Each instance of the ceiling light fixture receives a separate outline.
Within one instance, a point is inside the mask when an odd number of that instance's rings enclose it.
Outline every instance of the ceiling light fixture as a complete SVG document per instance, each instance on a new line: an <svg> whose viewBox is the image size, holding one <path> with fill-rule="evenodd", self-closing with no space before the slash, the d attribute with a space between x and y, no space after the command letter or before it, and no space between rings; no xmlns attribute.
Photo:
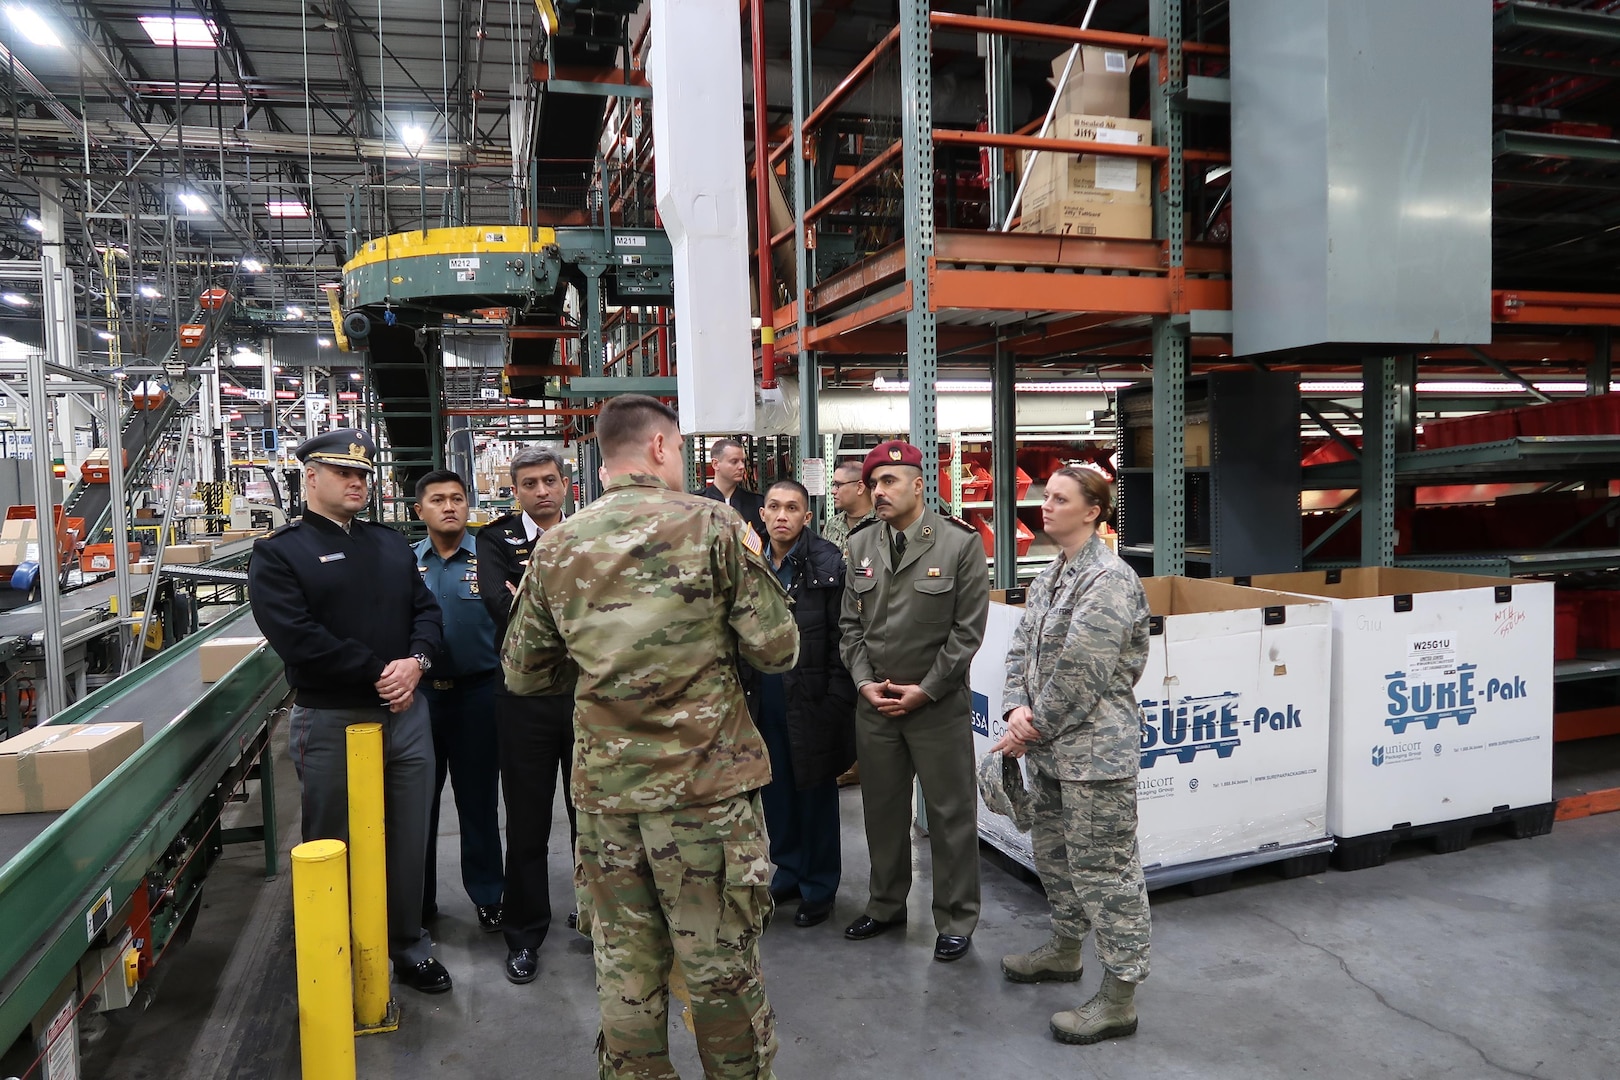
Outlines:
<svg viewBox="0 0 1620 1080"><path fill-rule="evenodd" d="M242 268L252 273L259 273L264 271L264 265L261 260L253 257L244 257L240 264Z"/></svg>
<svg viewBox="0 0 1620 1080"><path fill-rule="evenodd" d="M296 320L304 318L304 312L302 308L294 305L286 307L286 314L291 318Z"/></svg>
<svg viewBox="0 0 1620 1080"><path fill-rule="evenodd" d="M296 200L272 200L265 203L270 218L307 218L309 214L308 207L303 202Z"/></svg>
<svg viewBox="0 0 1620 1080"><path fill-rule="evenodd" d="M141 296L150 299L158 299L162 298L162 294L156 287L146 284L139 286L139 292Z"/></svg>
<svg viewBox="0 0 1620 1080"><path fill-rule="evenodd" d="M412 157L416 157L425 145L427 136L425 130L413 122L404 126L401 130L401 141L403 146Z"/></svg>
<svg viewBox="0 0 1620 1080"><path fill-rule="evenodd" d="M31 306L31 301L26 297L21 294L14 292L7 292L0 296L0 300L9 305L16 307L24 307Z"/></svg>
<svg viewBox="0 0 1620 1080"><path fill-rule="evenodd" d="M104 341L111 341L117 336L113 333L105 330L97 331L97 337Z"/></svg>
<svg viewBox="0 0 1620 1080"><path fill-rule="evenodd" d="M213 48L217 46L216 32L217 28L213 21L198 17L142 16L138 21L154 45L166 47L195 48Z"/></svg>
<svg viewBox="0 0 1620 1080"><path fill-rule="evenodd" d="M45 225L39 218L31 216L24 219L24 223L28 228L38 233L44 234L45 229Z"/></svg>
<svg viewBox="0 0 1620 1080"><path fill-rule="evenodd" d="M42 47L57 48L63 47L62 41L48 22L37 12L30 7L19 4L7 4L4 9L12 25L29 41Z"/></svg>
<svg viewBox="0 0 1620 1080"><path fill-rule="evenodd" d="M318 348L325 348L330 347L331 342L328 338L322 337L318 337L316 341Z"/></svg>
<svg viewBox="0 0 1620 1080"><path fill-rule="evenodd" d="M177 195L177 199L186 210L193 213L202 213L207 211L209 205L202 197L190 192L182 192Z"/></svg>

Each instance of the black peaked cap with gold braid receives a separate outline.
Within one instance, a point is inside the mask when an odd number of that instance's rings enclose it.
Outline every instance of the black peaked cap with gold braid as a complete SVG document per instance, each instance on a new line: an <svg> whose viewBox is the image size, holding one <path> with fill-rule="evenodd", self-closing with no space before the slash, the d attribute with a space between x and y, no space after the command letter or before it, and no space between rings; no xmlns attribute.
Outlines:
<svg viewBox="0 0 1620 1080"><path fill-rule="evenodd" d="M300 461L362 470L369 473L374 471L377 448L371 436L363 430L344 428L315 436L302 443L295 452Z"/></svg>

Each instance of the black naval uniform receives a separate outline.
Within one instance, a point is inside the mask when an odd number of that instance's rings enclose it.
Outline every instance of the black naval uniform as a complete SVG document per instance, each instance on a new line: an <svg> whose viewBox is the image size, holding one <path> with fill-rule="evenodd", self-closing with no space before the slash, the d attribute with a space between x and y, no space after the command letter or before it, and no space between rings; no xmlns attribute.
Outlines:
<svg viewBox="0 0 1620 1080"><path fill-rule="evenodd" d="M389 951L397 967L411 968L431 958L429 936L422 926L423 877L434 776L434 758L427 703L420 687L410 708L394 715L381 703L375 684L390 661L420 655L434 661L440 649L442 630L440 607L421 579L411 547L398 531L355 518L348 529L312 511L255 544L249 571L249 595L257 624L286 666L287 680L297 695L290 722L289 746L301 783L303 840L348 838L346 726L356 723L383 723L385 755L385 816Z"/></svg>
<svg viewBox="0 0 1620 1080"><path fill-rule="evenodd" d="M551 922L548 868L548 851L553 809L559 776L569 822L569 860L572 864L577 836L576 816L568 788L573 746L573 686L560 693L540 696L513 696L498 679L494 708L500 747L500 768L507 823L507 842L503 923L503 931L509 951L540 948ZM535 542L529 539L521 512L510 513L482 527L476 535L479 592L496 624L497 650L503 642L515 599L512 589L520 584Z"/></svg>

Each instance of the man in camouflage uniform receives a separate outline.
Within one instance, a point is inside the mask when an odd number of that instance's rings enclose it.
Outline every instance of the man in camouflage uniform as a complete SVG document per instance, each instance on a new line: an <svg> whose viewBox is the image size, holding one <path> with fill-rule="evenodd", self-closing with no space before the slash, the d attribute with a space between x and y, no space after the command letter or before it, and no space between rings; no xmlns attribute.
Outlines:
<svg viewBox="0 0 1620 1080"><path fill-rule="evenodd" d="M847 562L850 532L876 517L872 496L862 478L862 465L858 462L847 460L836 465L833 471L833 480L829 486L833 497L833 511L823 526L821 535L838 547Z"/></svg>
<svg viewBox="0 0 1620 1080"><path fill-rule="evenodd" d="M1003 703L1009 730L992 751L1027 757L1033 820L1031 835L1035 864L1052 909L1052 938L1034 951L1003 958L1004 977L1018 983L1080 980L1081 946L1087 932L1094 929L1096 954L1106 970L1102 990L1082 1007L1052 1016L1052 1035L1066 1043L1088 1043L1135 1032L1134 990L1149 973L1150 915L1137 842L1136 780L1140 761L1140 722L1135 686L1146 665L1149 647L1149 610L1142 585L1134 571L1111 552L1092 528L1080 528L1073 544L1048 509L1047 532L1064 547L1064 554L1047 567L1028 588L1025 610L1009 648ZM1048 501L1082 492L1064 477L1076 470L1064 469L1048 483ZM1107 512L1107 485L1088 479L1102 505L1081 502L1081 510Z"/></svg>
<svg viewBox="0 0 1620 1080"><path fill-rule="evenodd" d="M771 779L766 746L750 720L736 671L738 656L758 670L779 674L794 667L800 642L782 587L762 557L758 536L724 503L683 492L682 439L676 414L652 398L624 394L604 406L595 430L610 482L601 498L545 533L534 549L503 647L506 682L513 694L537 694L577 676L572 794L578 813L576 884L582 929L589 924L594 949L602 1024L597 1046L601 1078L674 1078L667 1037L668 981L676 960L688 986L699 1051L707 1077L769 1078L777 1044L759 962L758 938L771 911L770 868L757 791Z"/></svg>

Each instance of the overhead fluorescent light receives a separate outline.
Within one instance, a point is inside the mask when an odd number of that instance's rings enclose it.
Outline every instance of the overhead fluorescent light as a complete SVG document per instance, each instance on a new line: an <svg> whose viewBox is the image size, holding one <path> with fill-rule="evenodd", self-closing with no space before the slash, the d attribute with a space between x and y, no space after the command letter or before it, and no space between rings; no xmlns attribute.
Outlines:
<svg viewBox="0 0 1620 1080"><path fill-rule="evenodd" d="M6 4L5 10L10 22L27 40L36 45L52 48L61 48L64 44L49 23L37 12L29 6L20 4Z"/></svg>
<svg viewBox="0 0 1620 1080"><path fill-rule="evenodd" d="M295 305L286 307L286 314L293 319L301 319L305 316L302 308Z"/></svg>
<svg viewBox="0 0 1620 1080"><path fill-rule="evenodd" d="M142 284L138 290L141 296L150 299L157 299L162 298L162 293L156 288L147 284Z"/></svg>
<svg viewBox="0 0 1620 1080"><path fill-rule="evenodd" d="M96 331L97 337L104 341L111 341L115 339L116 335L106 330Z"/></svg>
<svg viewBox="0 0 1620 1080"><path fill-rule="evenodd" d="M1063 380L1055 381L1015 382L1015 390L1019 393L1075 393L1093 394L1116 391L1134 386L1132 382L1083 380ZM990 393L993 386L989 380L947 380L936 382L936 391L942 393ZM908 380L889 380L877 375L873 380L872 389L879 392L904 393L909 391L910 385Z"/></svg>
<svg viewBox="0 0 1620 1080"><path fill-rule="evenodd" d="M30 229L38 233L44 234L45 229L45 225L39 218L31 216L24 219L24 224Z"/></svg>
<svg viewBox="0 0 1620 1080"><path fill-rule="evenodd" d="M1416 389L1419 393L1461 395L1497 395L1508 396L1526 394L1527 390L1519 384L1505 381L1466 380L1454 381L1437 380L1417 382ZM1342 380L1338 381L1303 381L1298 385L1301 393L1330 394L1361 394L1364 386L1360 380ZM1535 390L1545 394L1585 394L1586 387L1584 381L1567 380L1534 382Z"/></svg>
<svg viewBox="0 0 1620 1080"><path fill-rule="evenodd" d="M31 306L31 301L26 297L21 294L14 292L7 292L0 296L0 300L9 305L16 307L24 307Z"/></svg>
<svg viewBox="0 0 1620 1080"><path fill-rule="evenodd" d="M259 273L264 271L264 264L259 259L252 257L244 257L241 261L240 265L246 270L253 273Z"/></svg>
<svg viewBox="0 0 1620 1080"><path fill-rule="evenodd" d="M306 218L310 215L307 205L298 200L272 200L265 203L267 211L272 218Z"/></svg>
<svg viewBox="0 0 1620 1080"><path fill-rule="evenodd" d="M187 211L194 213L202 213L207 211L209 204L201 197L191 192L182 192L177 195L177 199Z"/></svg>
<svg viewBox="0 0 1620 1080"><path fill-rule="evenodd" d="M401 142L409 154L414 157L421 151L425 144L427 136L424 129L412 123L404 126L401 130Z"/></svg>
<svg viewBox="0 0 1620 1080"><path fill-rule="evenodd" d="M358 381L362 379L362 375L359 371L349 373L349 378L354 381Z"/></svg>
<svg viewBox="0 0 1620 1080"><path fill-rule="evenodd" d="M212 20L188 16L154 16L141 16L138 21L153 43L159 46L189 48L212 48L217 46L216 32L217 28Z"/></svg>

